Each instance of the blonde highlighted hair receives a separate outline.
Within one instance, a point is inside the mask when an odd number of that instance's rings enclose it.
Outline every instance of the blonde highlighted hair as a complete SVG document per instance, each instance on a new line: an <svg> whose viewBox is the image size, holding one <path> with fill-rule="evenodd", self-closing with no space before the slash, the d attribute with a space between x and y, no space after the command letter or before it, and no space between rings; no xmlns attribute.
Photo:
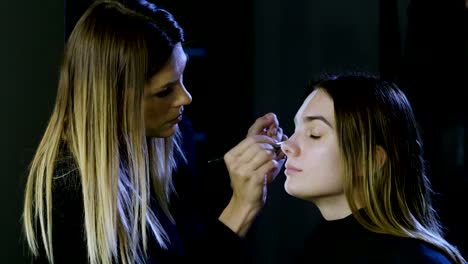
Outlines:
<svg viewBox="0 0 468 264"><path fill-rule="evenodd" d="M176 166L175 155L177 151L183 156L179 146L179 130L172 138L145 138L142 108L143 89L146 83L167 61L175 44L183 41L183 32L169 13L143 1L132 7L109 1L98 1L93 3L78 22L69 38L62 63L55 106L47 127L30 166L24 201L23 224L27 241L32 252L36 255L42 247L52 264L54 255L52 239L53 221L53 191L55 178L63 176L55 174L57 162L60 157L60 147L63 142L71 153L79 173L84 209L84 227L89 263L144 263L148 237L154 237L163 249L170 241L158 218L150 208L150 191L154 193L164 213L172 220L169 210L169 197L174 190L171 175Z"/></svg>

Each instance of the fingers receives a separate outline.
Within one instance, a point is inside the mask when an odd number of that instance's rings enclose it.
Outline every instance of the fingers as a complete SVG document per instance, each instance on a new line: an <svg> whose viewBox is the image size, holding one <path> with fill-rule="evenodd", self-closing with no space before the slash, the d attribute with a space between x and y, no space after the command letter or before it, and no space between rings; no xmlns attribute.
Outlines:
<svg viewBox="0 0 468 264"><path fill-rule="evenodd" d="M287 139L274 113L269 113L257 119L253 125L248 130L247 137L224 155L224 160L231 179L231 186L233 190L233 196L238 202L251 207L264 206L267 190L267 185L271 183L279 173L280 170L284 163L285 154L273 146L279 141Z"/></svg>
<svg viewBox="0 0 468 264"><path fill-rule="evenodd" d="M271 169L276 168L277 150L272 146L276 141L268 136L258 135L256 136L246 138L235 147L225 154L224 160L228 168L232 175L238 175L235 177L251 177L258 174L263 175L267 173Z"/></svg>
<svg viewBox="0 0 468 264"><path fill-rule="evenodd" d="M264 134L270 130L271 128L278 127L279 125L278 119L274 113L267 113L267 114L261 117L257 118L253 125L248 129L248 131L247 136L251 136L255 135Z"/></svg>
<svg viewBox="0 0 468 264"><path fill-rule="evenodd" d="M270 160L262 165L261 167L257 169L258 173L259 176L257 180L262 183L269 185L276 177L278 173L275 173L282 165L283 164L275 160Z"/></svg>
<svg viewBox="0 0 468 264"><path fill-rule="evenodd" d="M241 154L235 156L230 153L226 154L224 159L227 167L230 172L231 176L234 176L235 178L247 180L253 180L255 184L259 184L259 177L266 174L269 169L273 168L276 162L276 151L270 144L260 143L249 146L251 147Z"/></svg>
<svg viewBox="0 0 468 264"><path fill-rule="evenodd" d="M277 156L276 160L282 160L286 158L286 156L281 149L282 148L280 148L277 153ZM282 136L280 141L282 142L288 140L288 136L283 134L282 135Z"/></svg>
<svg viewBox="0 0 468 264"><path fill-rule="evenodd" d="M289 139L289 137L287 135L283 134L282 133L281 141L285 141Z"/></svg>
<svg viewBox="0 0 468 264"><path fill-rule="evenodd" d="M276 163L274 168L271 169L266 175L267 179L267 183L270 184L278 175L281 169L284 164L286 159L282 158L284 159L275 160Z"/></svg>
<svg viewBox="0 0 468 264"><path fill-rule="evenodd" d="M273 138L279 141L282 138L283 132L282 128L274 124L270 126L266 132L266 133L268 136Z"/></svg>
<svg viewBox="0 0 468 264"><path fill-rule="evenodd" d="M254 156L249 160L243 159L239 159L239 163L243 164L242 168L241 173L248 175L250 171L251 172L262 175L266 173L268 169L272 167L273 166L269 163L275 162L276 154L274 149L258 149L258 151L256 151Z"/></svg>
<svg viewBox="0 0 468 264"><path fill-rule="evenodd" d="M259 135L255 135L257 136L252 136L248 137L242 141L236 146L226 153L224 158L227 159L237 158L243 156L247 159L250 159L254 154L256 147L258 152L261 149L273 149L272 145L276 143L275 140L267 136Z"/></svg>

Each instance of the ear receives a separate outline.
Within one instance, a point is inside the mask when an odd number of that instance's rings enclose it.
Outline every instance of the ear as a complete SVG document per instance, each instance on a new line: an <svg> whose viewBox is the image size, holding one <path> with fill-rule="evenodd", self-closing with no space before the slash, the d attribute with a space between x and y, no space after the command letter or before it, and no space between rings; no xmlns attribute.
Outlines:
<svg viewBox="0 0 468 264"><path fill-rule="evenodd" d="M378 169L380 170L385 163L387 159L387 155L385 149L379 145L377 145L376 148L376 158Z"/></svg>

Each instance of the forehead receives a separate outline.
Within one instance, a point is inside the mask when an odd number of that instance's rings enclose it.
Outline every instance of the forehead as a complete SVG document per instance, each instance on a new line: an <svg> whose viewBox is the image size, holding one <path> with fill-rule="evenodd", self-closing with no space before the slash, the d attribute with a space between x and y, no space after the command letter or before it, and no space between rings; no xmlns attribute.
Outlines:
<svg viewBox="0 0 468 264"><path fill-rule="evenodd" d="M151 77L149 82L152 89L156 88L161 88L168 83L173 82L177 80L182 76L185 69L188 58L180 43L176 44L168 61L161 69L161 70Z"/></svg>
<svg viewBox="0 0 468 264"><path fill-rule="evenodd" d="M162 69L162 72L174 72L177 74L182 74L185 68L187 61L188 58L181 44L182 43L177 43L174 47L171 56L169 60L166 64Z"/></svg>
<svg viewBox="0 0 468 264"><path fill-rule="evenodd" d="M322 116L327 120L334 126L335 122L334 111L334 106L333 101L329 95L321 88L315 90L306 98L296 114L295 121L297 124L303 122L305 117L310 116Z"/></svg>

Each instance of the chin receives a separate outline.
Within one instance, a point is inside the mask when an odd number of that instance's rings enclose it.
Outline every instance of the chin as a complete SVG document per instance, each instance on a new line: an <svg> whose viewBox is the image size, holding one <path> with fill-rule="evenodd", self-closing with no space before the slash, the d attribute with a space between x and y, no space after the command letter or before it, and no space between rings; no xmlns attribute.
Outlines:
<svg viewBox="0 0 468 264"><path fill-rule="evenodd" d="M304 190L303 185L295 185L291 183L291 181L286 180L284 184L284 188L286 193L293 197L303 200L309 201L311 199L308 199L309 197L307 190Z"/></svg>
<svg viewBox="0 0 468 264"><path fill-rule="evenodd" d="M176 133L178 126L176 123L175 125L165 129L161 129L157 131L151 131L146 134L147 137L154 138L167 138L172 136Z"/></svg>
<svg viewBox="0 0 468 264"><path fill-rule="evenodd" d="M294 189L291 185L291 184L287 178L284 184L284 188L286 192L287 193L292 196L296 196L294 190Z"/></svg>

